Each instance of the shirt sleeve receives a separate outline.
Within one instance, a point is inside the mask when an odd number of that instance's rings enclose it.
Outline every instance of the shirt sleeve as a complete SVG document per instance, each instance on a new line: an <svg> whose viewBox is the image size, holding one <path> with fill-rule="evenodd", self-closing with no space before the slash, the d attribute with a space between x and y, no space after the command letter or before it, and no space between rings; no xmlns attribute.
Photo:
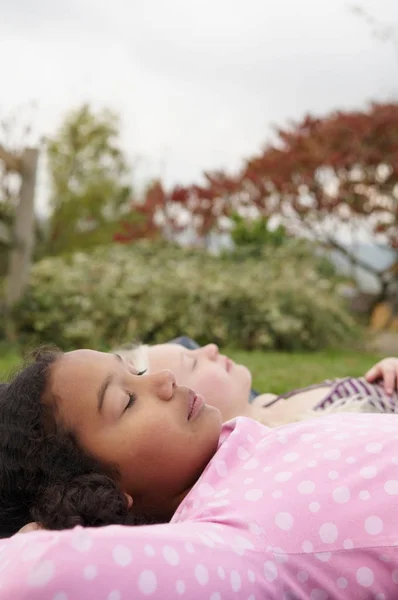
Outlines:
<svg viewBox="0 0 398 600"><path fill-rule="evenodd" d="M0 544L0 600L15 598L22 600L61 600L103 598L107 600L142 599L148 598L157 599L185 597L195 600L206 598L218 600L239 592L245 599L256 593L256 574L252 571L254 562L250 556L253 552L257 556L257 551L235 552L229 542L229 528L204 522L186 522L177 524L134 527L113 526L100 529L85 529L78 527L73 530L58 532L35 532L18 534Z"/></svg>

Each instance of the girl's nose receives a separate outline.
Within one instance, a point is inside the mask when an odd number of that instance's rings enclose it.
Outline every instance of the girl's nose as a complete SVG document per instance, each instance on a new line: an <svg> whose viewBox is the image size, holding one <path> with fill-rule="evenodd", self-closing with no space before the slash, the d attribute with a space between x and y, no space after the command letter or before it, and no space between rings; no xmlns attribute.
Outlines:
<svg viewBox="0 0 398 600"><path fill-rule="evenodd" d="M165 369L152 375L157 395L162 401L168 401L172 398L174 391L176 387L176 379L174 374L170 369Z"/></svg>
<svg viewBox="0 0 398 600"><path fill-rule="evenodd" d="M217 345L213 343L211 343L203 347L203 349L205 353L211 360L215 360L218 357L219 353L219 349Z"/></svg>

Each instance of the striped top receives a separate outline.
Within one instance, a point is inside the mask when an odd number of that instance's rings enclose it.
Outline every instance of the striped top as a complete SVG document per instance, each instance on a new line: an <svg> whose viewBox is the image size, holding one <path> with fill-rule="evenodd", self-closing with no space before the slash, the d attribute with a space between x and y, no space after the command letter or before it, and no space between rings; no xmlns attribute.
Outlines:
<svg viewBox="0 0 398 600"><path fill-rule="evenodd" d="M280 400L290 398L300 393L311 390L324 387L328 388L324 398L323 398L315 405L313 410L318 411L331 412L335 409L344 407L348 410L352 410L362 412L398 413L398 392L393 392L391 396L387 394L382 384L378 383L370 383L363 377L356 378L351 377L330 380L325 380L321 383L294 390L278 396L262 406L266 409Z"/></svg>

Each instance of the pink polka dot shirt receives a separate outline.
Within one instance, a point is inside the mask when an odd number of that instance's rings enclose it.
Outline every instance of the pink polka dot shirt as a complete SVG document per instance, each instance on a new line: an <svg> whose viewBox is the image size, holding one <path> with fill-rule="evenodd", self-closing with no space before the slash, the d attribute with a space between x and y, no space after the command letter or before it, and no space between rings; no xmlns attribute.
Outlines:
<svg viewBox="0 0 398 600"><path fill-rule="evenodd" d="M137 527L112 526L99 529L78 528L61 532L36 532L16 535L8 540L0 540L0 599L53 600L100 600L157 599L224 600L228 599L261 600L309 600L361 599L384 600L398 598L398 416L378 414L340 414L272 429L243 417L231 421L223 427L218 450L199 480L181 504L169 524Z"/></svg>

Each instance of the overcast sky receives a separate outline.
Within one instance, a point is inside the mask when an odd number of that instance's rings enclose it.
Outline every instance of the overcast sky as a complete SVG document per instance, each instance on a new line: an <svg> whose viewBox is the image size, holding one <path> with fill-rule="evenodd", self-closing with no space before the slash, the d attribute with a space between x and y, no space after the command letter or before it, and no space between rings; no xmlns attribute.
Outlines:
<svg viewBox="0 0 398 600"><path fill-rule="evenodd" d="M361 108L370 100L398 99L398 51L392 43L381 43L373 38L369 26L349 11L350 0L105 0L101 4L97 0L0 0L0 53L2 65L0 116L33 100L37 101L34 123L36 135L53 134L65 111L87 100L99 107L110 106L121 114L123 143L132 162L139 158L138 177L161 176L168 184L198 182L204 169L236 169L244 158L256 153L270 136L272 124L284 125L290 118L298 119L308 112L322 114L334 109ZM398 0L356 0L383 23L398 23ZM45 182L41 174L39 192L41 204L45 195Z"/></svg>

